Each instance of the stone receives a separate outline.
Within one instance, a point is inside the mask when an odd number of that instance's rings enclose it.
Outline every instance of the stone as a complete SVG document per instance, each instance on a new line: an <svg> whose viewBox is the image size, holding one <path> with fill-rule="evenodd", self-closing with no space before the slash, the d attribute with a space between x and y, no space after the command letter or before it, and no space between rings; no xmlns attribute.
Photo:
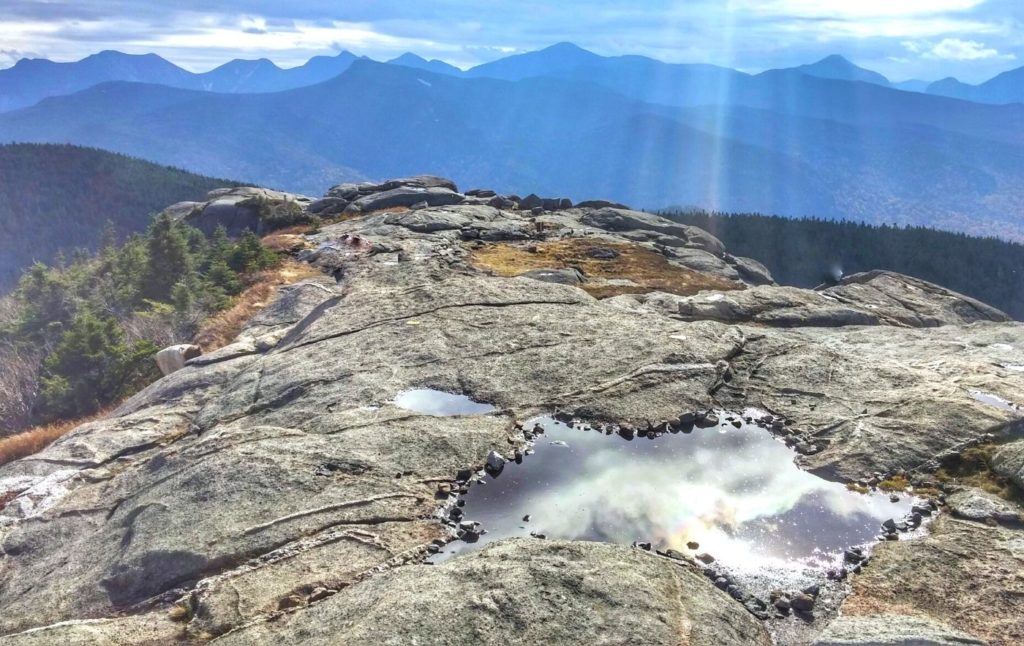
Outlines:
<svg viewBox="0 0 1024 646"><path fill-rule="evenodd" d="M506 460L502 455L493 450L487 455L486 466L492 473L498 473L505 467Z"/></svg>
<svg viewBox="0 0 1024 646"><path fill-rule="evenodd" d="M649 645L769 645L768 633L741 605L732 603L705 578L647 552L602 543L514 540L490 545L481 550L435 566L411 566L392 569L293 614L282 615L271 622L259 622L220 638L225 645L260 643L457 644L503 645L512 641L522 644L634 643L638 635Z"/></svg>
<svg viewBox="0 0 1024 646"><path fill-rule="evenodd" d="M894 613L886 613L860 616L840 616L829 623L824 630L813 642L813 646L907 646L912 644L916 646L985 646L985 642L924 615L911 616Z"/></svg>
<svg viewBox="0 0 1024 646"><path fill-rule="evenodd" d="M164 348L156 354L156 362L163 375L168 375L176 371L183 369L188 361L198 357L202 354L202 350L198 346L190 344L179 344Z"/></svg>
<svg viewBox="0 0 1024 646"><path fill-rule="evenodd" d="M326 197L314 201L309 205L308 210L310 213L323 216L330 216L342 213L349 203L349 201L342 198L332 197Z"/></svg>
<svg viewBox="0 0 1024 646"><path fill-rule="evenodd" d="M523 277L544 282L568 285L577 285L583 282L583 277L577 269L571 268L563 269L542 269L530 270L519 275Z"/></svg>
<svg viewBox="0 0 1024 646"><path fill-rule="evenodd" d="M700 553L695 558L699 561L708 564L715 562L715 558L711 555L707 553Z"/></svg>
<svg viewBox="0 0 1024 646"><path fill-rule="evenodd" d="M971 487L965 487L951 494L947 499L947 505L951 513L958 518L978 522L987 523L992 522L1015 526L1024 524L1024 510L1010 502L993 494Z"/></svg>
<svg viewBox="0 0 1024 646"><path fill-rule="evenodd" d="M1024 581L1016 564L1024 562L1024 544L1019 530L959 520L947 514L939 514L931 524L927 534L907 541L885 542L874 547L871 567L852 580L852 592L844 601L839 612L845 616L889 614L897 607L898 613L939 619L975 640L964 643L1024 644L1024 615L1020 611L1020 600L1024 595ZM902 630L894 634L916 635Z"/></svg>
<svg viewBox="0 0 1024 646"><path fill-rule="evenodd" d="M585 200L576 204L576 208L587 209L595 209L612 208L628 210L629 207L618 203L606 200Z"/></svg>
<svg viewBox="0 0 1024 646"><path fill-rule="evenodd" d="M1010 480L1019 488L1024 489L1024 440L1016 440L1001 447L993 456L991 462L991 467L994 472Z"/></svg>
<svg viewBox="0 0 1024 646"><path fill-rule="evenodd" d="M431 187L423 188L411 186L402 186L378 193L373 193L359 198L353 201L346 207L345 212L364 213L399 207L409 207L421 203L425 203L431 207L457 204L463 200L464 196L450 189L441 187Z"/></svg>
<svg viewBox="0 0 1024 646"><path fill-rule="evenodd" d="M815 603L815 598L812 596L803 592L799 592L790 596L790 601L791 607L795 610L803 612L810 612L813 610Z"/></svg>

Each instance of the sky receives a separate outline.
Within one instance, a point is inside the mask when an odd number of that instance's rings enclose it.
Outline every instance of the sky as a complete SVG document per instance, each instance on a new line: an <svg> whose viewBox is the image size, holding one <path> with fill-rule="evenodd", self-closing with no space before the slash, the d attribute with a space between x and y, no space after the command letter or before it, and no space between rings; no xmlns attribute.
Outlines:
<svg viewBox="0 0 1024 646"><path fill-rule="evenodd" d="M752 72L807 63L837 53L897 81L914 78L931 81L953 75L967 82L981 82L1003 71L1024 65L1024 0L646 0L641 3L630 0L523 0L504 2L489 0L202 0L1 0L0 11L0 68L28 56L69 62L108 48L133 53L156 53L192 71L204 71L234 58L269 58L283 67L299 65L312 56L346 50L383 61L409 51L464 67L567 40L602 55L640 54L671 62L713 63Z"/></svg>

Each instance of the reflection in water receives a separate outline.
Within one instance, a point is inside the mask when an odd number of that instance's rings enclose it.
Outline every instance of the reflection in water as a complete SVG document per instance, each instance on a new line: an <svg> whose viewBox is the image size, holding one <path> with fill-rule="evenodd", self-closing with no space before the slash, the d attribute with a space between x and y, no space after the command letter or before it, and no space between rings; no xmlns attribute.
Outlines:
<svg viewBox="0 0 1024 646"><path fill-rule="evenodd" d="M631 441L541 418L546 433L536 441L536 453L525 458L521 464L509 463L497 477L486 476L486 486L474 486L465 498L464 519L480 522L487 531L477 543L452 542L435 560L478 547L489 541L536 532L551 538L594 540L629 544L635 541L650 541L655 548L693 554L686 544L692 541L732 571L815 567L822 570L841 565L843 549L875 541L883 520L903 518L914 501L908 496L893 504L887 494L858 494L799 469L793 462L794 453L760 427L743 424L739 429L728 423L687 434L667 434L652 440L641 436Z"/></svg>
<svg viewBox="0 0 1024 646"><path fill-rule="evenodd" d="M438 416L471 415L488 413L494 411L495 407L489 404L476 402L464 395L448 393L431 389L415 389L404 391L397 396L394 402L396 406L427 415Z"/></svg>
<svg viewBox="0 0 1024 646"><path fill-rule="evenodd" d="M991 393L975 390L969 391L974 400L981 402L1000 409L1019 414L1022 412L1020 406L1012 402Z"/></svg>

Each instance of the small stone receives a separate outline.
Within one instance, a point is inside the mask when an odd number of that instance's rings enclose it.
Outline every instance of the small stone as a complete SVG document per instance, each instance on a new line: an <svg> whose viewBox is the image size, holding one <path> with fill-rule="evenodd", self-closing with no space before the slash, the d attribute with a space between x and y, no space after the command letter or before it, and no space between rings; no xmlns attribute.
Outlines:
<svg viewBox="0 0 1024 646"><path fill-rule="evenodd" d="M691 550L697 550L699 547L699 543L695 541L690 541L686 543L687 548Z"/></svg>
<svg viewBox="0 0 1024 646"><path fill-rule="evenodd" d="M790 600L791 607L796 610L803 612L809 612L813 609L815 602L815 598L808 594L801 592L792 596Z"/></svg>
<svg viewBox="0 0 1024 646"><path fill-rule="evenodd" d="M306 605L306 601L301 595L293 594L279 600L278 605L278 609L281 610L299 607Z"/></svg>
<svg viewBox="0 0 1024 646"><path fill-rule="evenodd" d="M890 496L890 502L894 503L899 502L900 498L897 494L893 494L891 495Z"/></svg>
<svg viewBox="0 0 1024 646"><path fill-rule="evenodd" d="M778 610L784 614L788 613L791 608L791 603L789 599L785 596L781 596L773 602L773 606Z"/></svg>
<svg viewBox="0 0 1024 646"><path fill-rule="evenodd" d="M714 580L714 585L718 588L724 591L729 587L730 583L728 579L724 577L719 577Z"/></svg>
<svg viewBox="0 0 1024 646"><path fill-rule="evenodd" d="M309 601L312 602L318 601L331 595L335 591L322 587L316 587L311 593L309 597ZM436 550L438 546L434 546Z"/></svg>
<svg viewBox="0 0 1024 646"><path fill-rule="evenodd" d="M438 493L443 494L451 494L453 487L451 483L439 483L437 486Z"/></svg>
<svg viewBox="0 0 1024 646"><path fill-rule="evenodd" d="M881 523L881 527L888 532L893 532L896 528L896 522L890 518Z"/></svg>
<svg viewBox="0 0 1024 646"><path fill-rule="evenodd" d="M506 462L505 458L495 451L492 450L488 455L486 463L487 468L493 473L498 473L503 469Z"/></svg>
<svg viewBox="0 0 1024 646"><path fill-rule="evenodd" d="M540 540L546 539L546 535L542 533L536 532L532 532L531 531L530 536L537 539L542 539Z"/></svg>
<svg viewBox="0 0 1024 646"><path fill-rule="evenodd" d="M816 584L812 584L801 591L805 594L817 598L820 592L820 585Z"/></svg>
<svg viewBox="0 0 1024 646"><path fill-rule="evenodd" d="M648 551L649 551L653 548L650 542L634 542L632 547Z"/></svg>
<svg viewBox="0 0 1024 646"><path fill-rule="evenodd" d="M707 553L701 553L696 556L696 559L706 564L710 564L715 562L715 558L711 555Z"/></svg>
<svg viewBox="0 0 1024 646"><path fill-rule="evenodd" d="M931 506L923 505L918 505L916 504L911 507L911 512L918 514L922 516L931 516L932 512Z"/></svg>

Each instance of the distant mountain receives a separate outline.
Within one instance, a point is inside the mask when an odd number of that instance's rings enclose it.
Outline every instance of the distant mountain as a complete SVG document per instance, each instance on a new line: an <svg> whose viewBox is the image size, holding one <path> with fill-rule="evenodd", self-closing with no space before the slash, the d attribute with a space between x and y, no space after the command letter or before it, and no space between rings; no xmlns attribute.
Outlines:
<svg viewBox="0 0 1024 646"><path fill-rule="evenodd" d="M44 97L70 94L109 81L135 81L182 87L190 83L193 75L154 54L132 55L111 51L104 51L73 63L58 63L43 59L21 59L11 68L0 70L0 112L12 110L33 105Z"/></svg>
<svg viewBox="0 0 1024 646"><path fill-rule="evenodd" d="M411 52L408 52L398 57L387 62L390 64L395 64L441 74L459 75L464 74L462 70L446 62L435 59L429 61Z"/></svg>
<svg viewBox="0 0 1024 646"><path fill-rule="evenodd" d="M132 55L114 51L104 51L76 62L58 63L43 59L22 59L11 68L0 71L0 113L30 106L47 97L71 94L108 81L127 81L157 84L177 88L229 93L271 92L297 88L321 82L342 73L357 57L346 50L335 56L318 56L299 67L283 69L266 59L252 60L233 60L207 72L198 74L187 71L154 54Z"/></svg>
<svg viewBox="0 0 1024 646"><path fill-rule="evenodd" d="M36 261L51 262L59 250L70 252L77 248L96 249L106 223L111 222L120 237L143 229L149 224L149 215L175 202L200 198L213 188L235 185L230 181L214 179L104 151L65 145L14 144L0 146L0 293L12 288L23 269Z"/></svg>
<svg viewBox="0 0 1024 646"><path fill-rule="evenodd" d="M886 77L878 73L858 66L842 56L838 55L831 55L815 63L803 65L792 68L805 74L821 78L850 81L860 81L888 87L890 83Z"/></svg>
<svg viewBox="0 0 1024 646"><path fill-rule="evenodd" d="M891 87L905 91L920 92L926 92L927 88L930 84L930 82L916 79L911 79L899 82L890 82Z"/></svg>
<svg viewBox="0 0 1024 646"><path fill-rule="evenodd" d="M977 102L995 104L1024 103L1024 67L1014 69L1004 72L989 80L979 85L969 85L951 77L937 81L927 86L926 91L931 94L957 98Z"/></svg>
<svg viewBox="0 0 1024 646"><path fill-rule="evenodd" d="M1024 106L991 106L778 70L753 76L710 66L669 65L640 57L606 58L560 46L490 70L519 80L455 76L359 59L341 75L314 86L274 94L223 95L128 83L108 83L71 96L50 98L29 109L0 116L0 140L65 141L103 147L194 170L314 194L339 181L429 172L452 177L462 184L515 192L536 190L577 199L602 197L650 209L679 203L723 209L927 225L1024 239ZM545 73L538 59L552 58L554 71Z"/></svg>

